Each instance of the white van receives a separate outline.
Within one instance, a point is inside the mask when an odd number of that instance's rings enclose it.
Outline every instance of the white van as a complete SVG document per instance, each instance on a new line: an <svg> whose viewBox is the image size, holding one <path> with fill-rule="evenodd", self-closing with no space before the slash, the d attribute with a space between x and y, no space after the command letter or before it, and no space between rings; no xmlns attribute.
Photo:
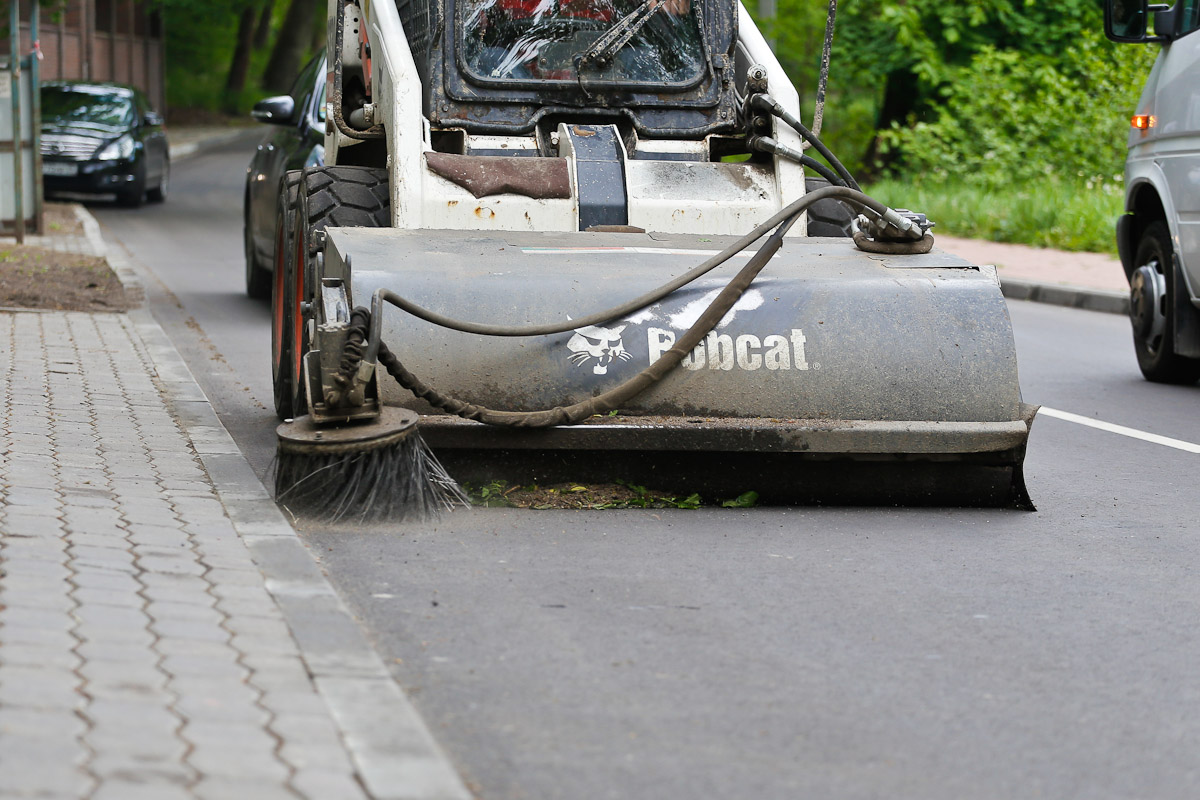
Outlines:
<svg viewBox="0 0 1200 800"><path fill-rule="evenodd" d="M1131 315L1136 354L1143 374L1148 380L1172 383L1190 383L1200 379L1200 31L1200 0L1177 0L1174 6L1150 4L1145 0L1105 0L1105 35L1116 42L1159 42L1162 49L1147 80L1132 121L1125 172L1126 210L1116 223L1119 255L1131 286Z"/></svg>

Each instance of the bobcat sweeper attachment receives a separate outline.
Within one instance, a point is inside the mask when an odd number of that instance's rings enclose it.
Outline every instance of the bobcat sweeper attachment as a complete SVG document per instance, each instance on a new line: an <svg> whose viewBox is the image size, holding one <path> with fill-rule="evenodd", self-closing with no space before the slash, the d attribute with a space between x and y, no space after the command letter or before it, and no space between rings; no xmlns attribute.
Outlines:
<svg viewBox="0 0 1200 800"><path fill-rule="evenodd" d="M277 411L294 422L280 425L280 500L352 517L419 514L452 496L453 481L553 482L621 479L718 497L753 489L766 501L1031 506L1020 471L1035 409L1021 402L1011 326L994 268L975 266L934 249L924 216L890 209L861 194L849 173L800 120L797 94L744 9L732 0L380 0L368 4L330 0L326 166L290 174L281 189L276 266L274 371ZM412 503L414 480L433 488Z"/></svg>

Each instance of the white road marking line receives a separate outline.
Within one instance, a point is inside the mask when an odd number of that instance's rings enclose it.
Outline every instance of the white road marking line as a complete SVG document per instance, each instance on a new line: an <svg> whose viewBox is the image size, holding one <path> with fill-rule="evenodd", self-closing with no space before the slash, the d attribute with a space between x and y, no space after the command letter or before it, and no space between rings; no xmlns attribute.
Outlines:
<svg viewBox="0 0 1200 800"><path fill-rule="evenodd" d="M1200 445L1098 420L1064 411L1042 406L1038 413L1050 417L1141 440L1177 449L1194 454L1200 454Z"/></svg>

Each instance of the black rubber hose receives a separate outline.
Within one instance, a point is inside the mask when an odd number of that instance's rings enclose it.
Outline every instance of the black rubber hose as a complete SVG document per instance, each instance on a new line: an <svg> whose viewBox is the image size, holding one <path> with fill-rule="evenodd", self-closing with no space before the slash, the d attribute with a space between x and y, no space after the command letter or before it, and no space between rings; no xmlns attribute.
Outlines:
<svg viewBox="0 0 1200 800"><path fill-rule="evenodd" d="M747 145L750 149L779 156L811 169L827 180L832 186L846 186L844 180L834 171L824 164L794 149L780 143L770 137L753 134L746 139Z"/></svg>
<svg viewBox="0 0 1200 800"><path fill-rule="evenodd" d="M830 186L806 194L777 213L719 253L688 272L654 290L619 306L579 318L557 323L521 326L508 326L461 321L429 310L387 289L377 289L371 301L371 328L365 360L375 363L382 331L383 303L387 302L427 322L450 329L472 334L507 337L524 337L556 334L603 323L626 316L658 301L716 268L784 222L795 218L814 203L827 198L842 199L864 208L868 208L881 216L889 212L888 207L857 190L841 186Z"/></svg>
<svg viewBox="0 0 1200 800"><path fill-rule="evenodd" d="M846 168L819 138L798 119L773 98L766 94L761 93L753 96L750 100L751 107L773 114L796 131L817 150L819 154L829 162L843 179L846 185L861 192L861 188Z"/></svg>
<svg viewBox="0 0 1200 800"><path fill-rule="evenodd" d="M689 330L657 360L637 374L611 390L573 405L532 412L499 411L472 404L441 393L428 386L404 367L398 358L381 342L378 351L378 362L406 389L435 407L464 418L496 426L530 428L538 428L573 424L620 407L661 379L681 362L720 321L750 286L755 278L781 246L784 235L798 217L798 213L784 221L734 278L728 283Z"/></svg>

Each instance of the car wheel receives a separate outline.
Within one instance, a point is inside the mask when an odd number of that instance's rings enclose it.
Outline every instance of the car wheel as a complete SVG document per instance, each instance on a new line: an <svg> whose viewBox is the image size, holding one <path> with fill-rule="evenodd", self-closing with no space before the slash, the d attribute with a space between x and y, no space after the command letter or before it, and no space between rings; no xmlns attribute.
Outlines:
<svg viewBox="0 0 1200 800"><path fill-rule="evenodd" d="M243 237L244 241L245 280L246 293L249 297L255 299L266 299L272 297L272 272L263 266L257 254L253 238L253 231L250 219L249 197L247 193L244 215Z"/></svg>
<svg viewBox="0 0 1200 800"><path fill-rule="evenodd" d="M169 161L164 161L163 170L156 186L148 190L147 194L147 198L150 202L159 203L164 202L168 191L170 166Z"/></svg>
<svg viewBox="0 0 1200 800"><path fill-rule="evenodd" d="M119 204L131 208L138 208L143 204L146 193L146 179L144 161L135 168L134 180L129 183L128 188L117 192L117 200Z"/></svg>
<svg viewBox="0 0 1200 800"><path fill-rule="evenodd" d="M274 406L280 420L294 417L294 382L293 378L294 348L290 345L292 326L290 295L291 283L287 276L295 260L293 241L300 171L286 173L282 180L276 205L276 219L274 237L274 268L271 278L272 322L272 377Z"/></svg>
<svg viewBox="0 0 1200 800"><path fill-rule="evenodd" d="M1134 261L1135 267L1130 279L1130 312L1135 350L1139 366L1146 379L1164 383L1192 383L1200 379L1200 360L1178 356L1174 349L1174 313L1175 271L1173 267L1173 250L1168 228L1164 221L1156 221L1145 227L1139 240Z"/></svg>
<svg viewBox="0 0 1200 800"><path fill-rule="evenodd" d="M857 213L847 204L832 197L817 202L808 209L807 236L832 237L852 237L851 224ZM806 193L829 187L831 182L823 178L806 177L805 182Z"/></svg>
<svg viewBox="0 0 1200 800"><path fill-rule="evenodd" d="M303 386L302 360L310 347L308 323L312 315L313 288L320 281L317 272L317 256L319 249L316 233L330 227L389 227L391 220L389 187L387 170L365 167L326 166L306 169L298 191L298 209L294 239L296 247L295 269L289 272L292 327L293 369L299 378L294 385L293 411L299 414L307 413L307 396Z"/></svg>

